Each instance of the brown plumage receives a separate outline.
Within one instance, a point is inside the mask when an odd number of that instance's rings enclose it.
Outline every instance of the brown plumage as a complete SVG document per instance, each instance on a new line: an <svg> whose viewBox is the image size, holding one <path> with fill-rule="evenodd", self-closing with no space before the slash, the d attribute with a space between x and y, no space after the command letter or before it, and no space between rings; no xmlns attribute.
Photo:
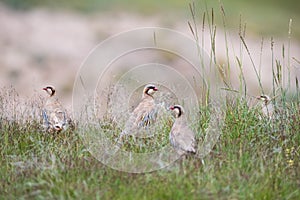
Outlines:
<svg viewBox="0 0 300 200"><path fill-rule="evenodd" d="M272 99L267 95L262 95L257 97L258 100L262 101L262 113L264 116L270 118L268 119L272 119L274 115L274 107L271 101Z"/></svg>
<svg viewBox="0 0 300 200"><path fill-rule="evenodd" d="M48 100L47 98L46 102L42 111L43 119L43 123L46 130L49 131L60 132L61 130L65 130L70 124L70 120L67 115L66 111L58 100L55 96L55 88L52 86L48 86L44 88L43 88L49 95Z"/></svg>
<svg viewBox="0 0 300 200"><path fill-rule="evenodd" d="M174 105L169 108L175 112L175 116L176 118L171 130L169 137L171 145L176 149L179 154L194 153L196 153L196 146L195 135L193 131L188 127L187 120L185 116L183 107L179 105Z"/></svg>
<svg viewBox="0 0 300 200"><path fill-rule="evenodd" d="M154 93L158 90L156 86L152 84L147 84L144 88L141 101L131 114L125 125L125 127L121 134L119 139L126 135L134 134L139 128L143 127L147 127L152 123L155 121L156 115L156 107L155 102L153 96Z"/></svg>

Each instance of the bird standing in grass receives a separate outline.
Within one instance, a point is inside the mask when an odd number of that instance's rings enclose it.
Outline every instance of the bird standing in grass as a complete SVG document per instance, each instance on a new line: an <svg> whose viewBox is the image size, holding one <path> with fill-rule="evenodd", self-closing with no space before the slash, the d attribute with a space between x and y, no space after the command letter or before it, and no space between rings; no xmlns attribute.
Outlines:
<svg viewBox="0 0 300 200"><path fill-rule="evenodd" d="M156 106L153 95L158 89L155 85L151 84L149 84L144 87L141 101L140 102L136 108L134 109L126 123L124 129L121 133L119 137L119 142L125 134L126 135L133 135L142 127L146 128L147 127L152 123L155 121L156 115L157 113Z"/></svg>
<svg viewBox="0 0 300 200"><path fill-rule="evenodd" d="M185 116L183 107L179 105L174 105L169 108L175 112L175 118L176 118L171 130L170 133L169 137L171 145L175 148L180 155L190 153L196 153L196 144L195 135L193 131L188 127L187 120Z"/></svg>
<svg viewBox="0 0 300 200"><path fill-rule="evenodd" d="M268 119L272 119L274 116L274 107L271 101L272 99L267 95L261 95L256 98L262 102L262 113L264 116L270 118Z"/></svg>
<svg viewBox="0 0 300 200"><path fill-rule="evenodd" d="M58 99L54 97L55 93L56 92L54 87L52 86L48 86L42 89L49 93L49 97L46 101L46 102L42 111L43 121L44 126L47 131L54 132L59 132L63 130L66 130L71 123L71 120L67 115L66 111L58 100Z"/></svg>

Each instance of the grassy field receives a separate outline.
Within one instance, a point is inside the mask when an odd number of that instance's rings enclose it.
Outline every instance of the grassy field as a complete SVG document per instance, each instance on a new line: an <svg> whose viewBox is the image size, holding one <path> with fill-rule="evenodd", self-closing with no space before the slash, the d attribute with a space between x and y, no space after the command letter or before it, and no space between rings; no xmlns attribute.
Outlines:
<svg viewBox="0 0 300 200"><path fill-rule="evenodd" d="M77 131L68 131L55 135L44 133L40 127L40 123L33 121L22 124L1 118L0 125L0 155L0 175L1 179L0 199L114 199L298 199L300 195L300 168L299 164L300 142L300 117L298 100L286 103L287 109L282 114L282 118L270 122L266 120L260 120L256 109L251 109L241 100L237 99L227 104L225 125L221 137L212 152L202 161L193 157L173 164L171 167L150 173L134 174L116 171L102 164L89 154ZM203 126L208 119L204 117L201 121ZM164 140L168 140L167 133Z"/></svg>
<svg viewBox="0 0 300 200"><path fill-rule="evenodd" d="M300 24L299 20L300 16L299 12L300 4L298 0L287 0L283 1L279 0L266 0L262 1L256 0L251 1L229 0L213 0L209 1L205 0L186 1L178 0L163 0L165 1L154 0L150 1L146 0L92 0L81 1L83 0L66 1L68 0L57 1L45 0L46 1L30 0L4 0L2 1L14 8L22 10L26 10L37 7L44 7L52 9L69 10L73 10L88 14L90 13L129 12L138 13L143 15L152 16L157 15L163 18L169 18L175 21L189 16L189 3L194 1L200 14L201 15L207 8L211 9L212 8L216 11L220 11L220 1L227 12L228 26L235 30L239 23L239 16L246 21L248 29L257 34L265 36L282 36L286 37L287 33L289 19L293 19L293 33L297 40L300 36ZM217 17L215 18L217 23L222 24L222 18L217 16L219 12L215 12Z"/></svg>
<svg viewBox="0 0 300 200"><path fill-rule="evenodd" d="M203 160L193 157L178 161L168 168L148 173L139 174L127 173L114 170L102 164L91 155L81 139L78 129L65 131L59 134L46 134L41 127L41 122L37 116L41 107L41 102L39 98L30 99L21 105L17 92L12 88L2 88L0 94L0 199L300 199L300 161L300 102L298 80L291 80L297 90L283 87L281 69L288 66L274 65L274 71L272 75L274 80L272 95L277 96L273 101L278 111L278 115L272 120L263 118L260 113L260 105L254 106L249 106L247 96L241 73L240 92L230 92L226 100L225 121L221 136L211 152ZM200 108L199 118L192 128L197 131L198 140L202 141L205 136L205 128L209 122L209 106ZM163 143L168 143L168 128L164 132ZM226 66L229 74L231 66ZM214 49L210 53L214 58ZM220 66L217 62L212 66ZM258 75L257 82L261 81ZM24 112L24 104L27 108Z"/></svg>

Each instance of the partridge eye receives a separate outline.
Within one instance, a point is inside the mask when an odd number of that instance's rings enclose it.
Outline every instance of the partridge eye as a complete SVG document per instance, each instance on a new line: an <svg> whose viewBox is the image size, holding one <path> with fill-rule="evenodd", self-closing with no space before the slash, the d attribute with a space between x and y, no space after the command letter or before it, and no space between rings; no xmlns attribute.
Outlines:
<svg viewBox="0 0 300 200"><path fill-rule="evenodd" d="M150 87L147 88L149 89L155 89L155 87L154 86L150 86Z"/></svg>
<svg viewBox="0 0 300 200"><path fill-rule="evenodd" d="M174 110L175 109L181 110L180 107L176 106L174 106Z"/></svg>

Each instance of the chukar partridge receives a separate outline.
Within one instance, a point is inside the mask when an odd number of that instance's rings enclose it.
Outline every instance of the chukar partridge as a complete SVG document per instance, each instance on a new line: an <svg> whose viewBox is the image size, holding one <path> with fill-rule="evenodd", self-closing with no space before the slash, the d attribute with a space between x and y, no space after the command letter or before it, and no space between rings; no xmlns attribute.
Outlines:
<svg viewBox="0 0 300 200"><path fill-rule="evenodd" d="M147 127L152 123L153 123L156 117L156 105L154 100L153 95L158 89L155 85L151 84L149 84L144 87L141 101L140 102L136 108L134 109L126 123L124 129L121 133L119 139L121 139L124 135L128 135L132 134L140 128L143 127Z"/></svg>
<svg viewBox="0 0 300 200"><path fill-rule="evenodd" d="M258 100L262 101L262 113L264 116L269 118L272 119L274 115L274 107L271 101L271 98L267 95L262 95L257 97Z"/></svg>
<svg viewBox="0 0 300 200"><path fill-rule="evenodd" d="M56 92L54 87L52 86L48 86L42 89L49 93L49 97L46 101L46 102L42 111L43 121L45 127L48 131L52 131L59 132L66 129L70 123L70 119L67 116L66 110L63 107L60 103L57 98L54 97L55 93Z"/></svg>
<svg viewBox="0 0 300 200"><path fill-rule="evenodd" d="M169 108L175 112L175 121L171 129L171 131L169 137L171 145L176 149L179 154L196 153L196 144L195 135L193 131L188 127L186 116L185 116L183 107L179 105L174 105Z"/></svg>

